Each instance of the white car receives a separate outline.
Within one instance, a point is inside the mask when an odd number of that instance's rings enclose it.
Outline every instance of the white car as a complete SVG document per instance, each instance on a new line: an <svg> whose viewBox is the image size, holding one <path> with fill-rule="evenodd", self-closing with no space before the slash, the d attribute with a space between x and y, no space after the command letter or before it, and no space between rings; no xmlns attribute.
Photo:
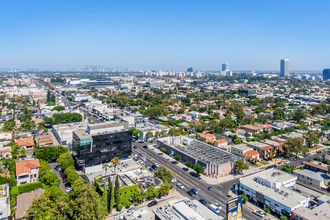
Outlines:
<svg viewBox="0 0 330 220"><path fill-rule="evenodd" d="M263 218L264 216L265 218L265 213L259 210L254 210L253 213L254 214L258 216Z"/></svg>
<svg viewBox="0 0 330 220"><path fill-rule="evenodd" d="M274 220L271 218L266 218L263 220Z"/></svg>
<svg viewBox="0 0 330 220"><path fill-rule="evenodd" d="M182 189L184 189L184 185L181 183L177 183L177 186Z"/></svg>
<svg viewBox="0 0 330 220"><path fill-rule="evenodd" d="M68 193L72 191L72 188L67 188L69 189L66 189L67 194Z"/></svg>

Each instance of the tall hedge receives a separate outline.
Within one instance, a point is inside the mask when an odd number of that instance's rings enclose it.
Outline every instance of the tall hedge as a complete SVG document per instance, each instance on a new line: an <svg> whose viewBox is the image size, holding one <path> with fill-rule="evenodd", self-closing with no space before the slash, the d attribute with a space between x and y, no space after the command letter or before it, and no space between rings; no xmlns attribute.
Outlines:
<svg viewBox="0 0 330 220"><path fill-rule="evenodd" d="M31 183L23 184L18 186L18 190L19 194L26 193L24 192L29 192L33 191L38 188L41 188L42 186L41 182L33 182L35 183Z"/></svg>

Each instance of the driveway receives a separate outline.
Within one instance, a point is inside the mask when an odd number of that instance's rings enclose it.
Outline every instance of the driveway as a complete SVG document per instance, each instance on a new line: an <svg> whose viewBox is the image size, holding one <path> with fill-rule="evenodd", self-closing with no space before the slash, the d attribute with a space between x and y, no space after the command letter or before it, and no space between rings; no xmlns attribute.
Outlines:
<svg viewBox="0 0 330 220"><path fill-rule="evenodd" d="M61 177L61 175L59 171L54 168L57 166L57 163L55 162L52 163L49 163L50 167L51 167L51 171L55 173L56 173L56 174L61 181L59 187L60 188L65 192L63 193L67 193L64 191L69 187L65 187Z"/></svg>

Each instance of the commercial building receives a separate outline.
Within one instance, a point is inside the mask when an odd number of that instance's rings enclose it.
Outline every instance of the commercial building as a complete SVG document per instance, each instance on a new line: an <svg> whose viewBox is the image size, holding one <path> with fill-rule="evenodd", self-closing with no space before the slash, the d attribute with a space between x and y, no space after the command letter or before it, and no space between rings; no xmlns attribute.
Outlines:
<svg viewBox="0 0 330 220"><path fill-rule="evenodd" d="M0 216L0 220L4 220L11 219L10 216L10 201L9 184L7 183L5 184L1 184L0 187L0 211L1 215Z"/></svg>
<svg viewBox="0 0 330 220"><path fill-rule="evenodd" d="M39 170L40 166L39 159L35 159L31 160L25 160L18 162L16 162L16 173L17 185L39 181Z"/></svg>
<svg viewBox="0 0 330 220"><path fill-rule="evenodd" d="M156 219L161 220L185 220L189 219L208 220L221 220L224 218L216 214L208 208L196 200L191 200L185 197L186 198L173 200L164 205L153 210L154 213L156 217Z"/></svg>
<svg viewBox="0 0 330 220"><path fill-rule="evenodd" d="M283 77L289 77L289 59L281 59L280 64L280 76Z"/></svg>
<svg viewBox="0 0 330 220"><path fill-rule="evenodd" d="M330 210L329 206L330 202L330 197L327 195L323 195L317 198L318 204L313 209L305 207L301 207L297 209L292 212L292 220L310 220L314 219L323 220L330 220Z"/></svg>
<svg viewBox="0 0 330 220"><path fill-rule="evenodd" d="M204 173L209 176L218 178L219 177L225 176L230 174L234 172L233 165L237 160L242 158L238 156L225 151L218 148L197 140L182 136L178 136L174 137L167 137L161 138L157 140L157 145L161 148L165 148L167 153L171 155L181 155L183 162L189 161L193 164L199 164L205 168Z"/></svg>
<svg viewBox="0 0 330 220"><path fill-rule="evenodd" d="M323 80L327 80L330 79L330 69L324 69L323 72Z"/></svg>
<svg viewBox="0 0 330 220"><path fill-rule="evenodd" d="M328 171L328 167L327 165L317 161L312 161L310 162L306 161L305 164L305 169L310 170L316 172L327 173Z"/></svg>
<svg viewBox="0 0 330 220"><path fill-rule="evenodd" d="M228 65L228 63L224 63L223 65L222 63L222 71L226 71L229 70Z"/></svg>
<svg viewBox="0 0 330 220"><path fill-rule="evenodd" d="M291 212L301 207L307 207L309 202L309 198L289 188L296 184L297 177L277 169L270 169L246 177L240 178L240 190L253 201L257 204L261 206L266 207L270 209L277 214L286 216L289 219L291 215Z"/></svg>
<svg viewBox="0 0 330 220"><path fill-rule="evenodd" d="M128 129L129 127L128 122L121 122L117 123L109 122L101 123L88 125L86 130L79 130L73 131L73 137L72 148L74 152L74 156L78 165L83 167L87 166L91 166L103 163L108 162L115 157L126 158L131 155L132 151L132 131Z"/></svg>
<svg viewBox="0 0 330 220"><path fill-rule="evenodd" d="M89 123L83 122L76 122L78 123L73 123L54 125L52 127L52 131L60 144L63 145L71 145L72 143L72 135L73 131L80 130L86 130L87 128L87 124Z"/></svg>

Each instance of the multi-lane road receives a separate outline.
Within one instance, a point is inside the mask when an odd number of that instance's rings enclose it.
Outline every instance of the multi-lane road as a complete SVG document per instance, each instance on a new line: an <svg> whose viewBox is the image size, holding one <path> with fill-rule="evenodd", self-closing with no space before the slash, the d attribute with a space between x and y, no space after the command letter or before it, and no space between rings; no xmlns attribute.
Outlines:
<svg viewBox="0 0 330 220"><path fill-rule="evenodd" d="M183 195L193 199L205 199L209 204L217 202L221 205L222 209L220 215L225 217L225 205L227 200L231 198L227 197L229 191L235 183L238 183L238 180L234 180L226 182L221 184L213 185L213 189L208 190L209 185L205 181L190 175L191 170L185 172L179 164L173 164L174 159L161 155L159 155L159 151L157 151L152 147L144 148L145 143L133 143L133 151L137 154L142 153L146 158L146 163L149 165L156 163L169 169L172 173L177 179L177 182L184 184L184 189L181 189L178 187L175 189ZM252 212L252 211L244 207L243 208L244 218L250 220L258 218ZM189 196L187 193L187 191L194 187L198 190L198 195L193 197Z"/></svg>

